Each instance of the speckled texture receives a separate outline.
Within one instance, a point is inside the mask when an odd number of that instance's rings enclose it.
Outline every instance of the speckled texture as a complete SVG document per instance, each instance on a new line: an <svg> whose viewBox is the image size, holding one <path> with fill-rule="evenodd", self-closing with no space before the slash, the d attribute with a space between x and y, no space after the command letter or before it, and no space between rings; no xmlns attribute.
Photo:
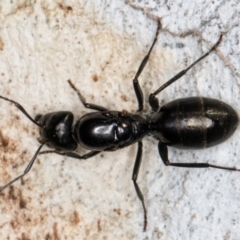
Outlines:
<svg viewBox="0 0 240 240"><path fill-rule="evenodd" d="M32 116L50 111L69 110L75 113L76 118L87 112L67 83L70 78L82 92L87 101L99 104L111 109L135 111L137 104L132 85L132 79L142 59L147 52L155 34L156 25L155 18L162 17L163 29L149 62L139 80L146 97L153 91L209 49L218 39L220 32L225 32L221 46L206 59L200 63L179 81L161 93L158 97L162 104L179 97L196 96L214 97L224 101L231 105L240 113L239 101L240 65L239 31L240 5L238 0L200 1L160 1L102 1L98 0L90 1L26 1L0 2L0 94L20 102ZM181 169L164 166L157 152L157 141L147 137L144 141L143 162L138 181L144 194L148 211L148 228L146 233L142 233L143 211L131 181L131 175L137 148L133 146L116 152L102 154L86 161L79 161L52 154L39 156L30 173L22 180L0 194L0 239L143 239L180 240L225 239L238 240L240 235L240 173L223 171L215 169ZM38 129L13 106L6 102L0 100L0 185L4 184L23 171L39 145L37 141ZM184 151L169 149L170 159L177 162L192 161L216 163L240 168L239 143L240 129L237 130L233 137L226 142L216 147L200 151ZM150 110L146 101L145 112ZM86 150L78 149L82 154Z"/></svg>

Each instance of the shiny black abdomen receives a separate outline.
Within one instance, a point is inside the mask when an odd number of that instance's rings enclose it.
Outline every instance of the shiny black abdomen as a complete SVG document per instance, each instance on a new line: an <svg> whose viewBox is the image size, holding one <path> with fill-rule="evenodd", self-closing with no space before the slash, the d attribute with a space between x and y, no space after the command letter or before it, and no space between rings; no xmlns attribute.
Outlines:
<svg viewBox="0 0 240 240"><path fill-rule="evenodd" d="M199 97L191 97L189 98L177 99L167 104L159 110L161 111L156 114L155 118L156 122L155 122L158 133L158 137L163 142L170 146L173 146L179 148L189 148L194 149L211 147L224 141L232 135L236 129L238 124L238 115L232 107L221 101L215 99Z"/></svg>

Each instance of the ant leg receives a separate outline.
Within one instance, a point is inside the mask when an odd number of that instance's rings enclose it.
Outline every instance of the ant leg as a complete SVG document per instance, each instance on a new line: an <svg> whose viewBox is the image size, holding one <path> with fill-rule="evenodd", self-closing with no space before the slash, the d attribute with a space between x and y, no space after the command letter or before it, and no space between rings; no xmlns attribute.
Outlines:
<svg viewBox="0 0 240 240"><path fill-rule="evenodd" d="M149 95L149 103L151 107L154 112L158 111L159 107L159 102L157 98L156 99L156 95L162 91L164 89L180 78L187 73L189 69L190 69L203 59L209 55L213 50L217 48L217 46L221 43L222 37L223 35L221 34L218 40L210 50L195 61L188 67L185 69L181 71L172 78L169 80L153 93Z"/></svg>
<svg viewBox="0 0 240 240"><path fill-rule="evenodd" d="M43 127L35 121L26 111L20 104L12 100L7 98L0 95L0 98L6 101L13 103L15 106L16 107L31 121L35 124L40 127Z"/></svg>
<svg viewBox="0 0 240 240"><path fill-rule="evenodd" d="M39 153L39 152L45 143L42 143L37 150L32 158L24 171L24 173L15 178L5 185L1 187L0 188L0 192L1 192L6 188L11 185L18 180L27 174L30 170L31 169L36 158Z"/></svg>
<svg viewBox="0 0 240 240"><path fill-rule="evenodd" d="M160 20L159 20L154 40L151 46L149 51L142 61L133 80L133 85L134 89L138 102L138 111L142 111L143 109L143 94L140 86L138 81L138 77L139 77L148 61L153 48L157 40L159 32L162 26Z"/></svg>
<svg viewBox="0 0 240 240"><path fill-rule="evenodd" d="M82 155L82 156L74 152L60 152L53 150L51 150L47 151L49 150L40 152L40 154L56 153L57 154L67 156L73 158L79 159L83 159L84 160L92 157L100 153L102 151L91 151L86 154Z"/></svg>
<svg viewBox="0 0 240 240"><path fill-rule="evenodd" d="M95 104L87 103L86 102L84 98L80 92L69 79L68 82L72 89L77 93L79 98L81 102L84 106L86 108L93 109L91 110L104 111L108 111L108 109L106 108Z"/></svg>
<svg viewBox="0 0 240 240"><path fill-rule="evenodd" d="M163 144L164 143L159 142L158 147L159 153L165 165L168 166L182 167L191 168L214 168L226 170L235 171L240 171L240 169L238 169L235 167L229 167L214 165L206 163L173 163L169 161L168 156L168 152L167 145Z"/></svg>
<svg viewBox="0 0 240 240"><path fill-rule="evenodd" d="M140 167L142 159L142 142L138 142L138 149L136 158L132 175L132 178L137 195L140 200L141 201L144 213L144 224L143 231L146 231L147 225L147 211L145 206L144 199L143 195L138 185L137 180Z"/></svg>

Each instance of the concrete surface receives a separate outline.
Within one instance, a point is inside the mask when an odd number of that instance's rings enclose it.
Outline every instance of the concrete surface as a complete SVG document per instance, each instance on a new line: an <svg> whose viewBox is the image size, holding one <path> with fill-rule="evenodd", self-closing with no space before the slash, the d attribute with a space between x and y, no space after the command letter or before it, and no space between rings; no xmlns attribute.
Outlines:
<svg viewBox="0 0 240 240"><path fill-rule="evenodd" d="M157 96L162 104L177 98L191 96L201 96L218 98L230 104L240 113L239 100L240 67L239 26L240 5L238 0L200 1L162 1L121 1L77 0L67 1L23 1L0 2L0 94L15 100L22 104L31 116L52 111L71 110L78 118L88 111L80 103L77 97L66 81L70 78L82 92L87 101L99 104L111 109L135 112L137 104L132 85L132 79L142 59L147 52L155 34L156 18L162 18L163 29L147 66L139 79L146 99L148 95L181 70L190 64L210 48L217 40L222 31L224 35L221 45L208 57L191 70L187 75ZM143 162L138 181L144 195L148 212L148 227L146 232L142 232L143 214L141 204L137 198L131 179L132 170L137 149L135 145L116 152L107 152L86 161L79 161L52 154L40 155L28 175L0 194L0 239L137 239L186 240L225 239L238 240L240 235L240 173L209 169L182 169L164 166L158 154L156 140L147 137L144 141ZM39 145L37 141L38 129L13 106L1 99L0 104L0 186L23 172ZM240 131L238 128L233 137L219 146L199 151L184 151L169 149L170 159L175 162L210 162L215 164L240 167L239 146ZM150 111L146 100L144 114ZM85 150L80 148L81 155Z"/></svg>

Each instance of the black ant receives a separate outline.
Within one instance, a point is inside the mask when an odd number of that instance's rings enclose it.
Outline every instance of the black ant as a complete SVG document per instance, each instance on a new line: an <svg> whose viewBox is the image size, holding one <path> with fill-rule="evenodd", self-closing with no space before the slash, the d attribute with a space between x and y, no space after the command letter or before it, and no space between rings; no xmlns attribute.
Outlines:
<svg viewBox="0 0 240 240"><path fill-rule="evenodd" d="M111 111L104 107L90 103L87 103L79 91L69 79L68 82L73 90L77 93L80 100L84 107L95 111L84 115L73 124L74 120L74 116L72 112L64 111L59 111L36 116L34 120L20 104L10 99L0 96L1 99L11 102L29 119L35 124L40 127L40 142L41 144L30 161L23 174L15 178L0 189L2 191L27 174L30 170L37 156L42 148L45 144L55 150L47 151L43 153L56 153L81 160L90 158L104 151L114 151L131 145L137 142L138 146L132 177L133 183L138 197L141 201L144 213L144 224L143 229L146 230L147 224L147 212L142 193L138 185L137 180L142 158L142 139L148 135L153 136L158 142L158 148L160 156L166 166L184 167L193 168L206 168L210 167L234 171L240 171L234 167L227 167L203 163L173 163L168 160L168 146L184 149L200 149L210 147L223 142L231 136L237 128L239 120L238 115L232 107L225 103L215 99L200 97L193 97L177 99L161 107L156 96L161 91L180 78L190 69L200 61L207 56L219 45L222 39L222 34L216 43L209 51L194 62L184 70L180 72L149 96L149 103L154 113L146 116L139 115L143 109L143 94L138 79L148 61L152 50L157 40L161 25L159 20L154 40L149 51L142 61L133 80L133 85L138 103L138 110L139 114L131 114L126 111ZM75 152L79 145L90 150L87 154L81 155Z"/></svg>

